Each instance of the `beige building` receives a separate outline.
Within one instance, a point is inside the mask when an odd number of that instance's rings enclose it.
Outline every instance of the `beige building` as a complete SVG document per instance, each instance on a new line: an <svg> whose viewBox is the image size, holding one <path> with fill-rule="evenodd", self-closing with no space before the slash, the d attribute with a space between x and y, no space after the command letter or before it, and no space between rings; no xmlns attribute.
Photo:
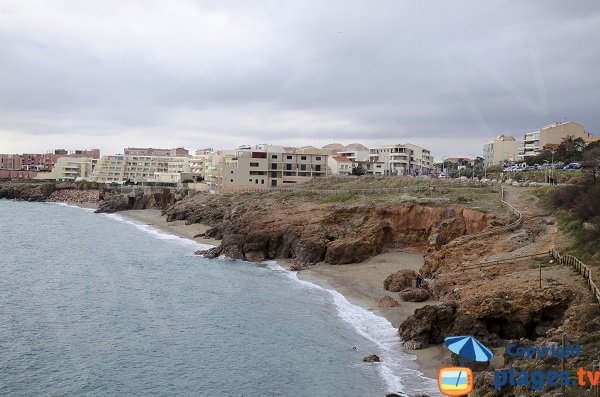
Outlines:
<svg viewBox="0 0 600 397"><path fill-rule="evenodd" d="M528 132L524 136L523 141L520 142L518 153L518 161L526 161L528 157L537 155L546 145L559 145L565 137L571 136L589 141L593 138L586 132L583 125L575 122L557 122L545 126L540 129Z"/></svg>
<svg viewBox="0 0 600 397"><path fill-rule="evenodd" d="M519 143L513 136L501 135L485 144L483 149L484 165L487 167L494 165L500 165L509 162L513 162L517 160L519 147Z"/></svg>
<svg viewBox="0 0 600 397"><path fill-rule="evenodd" d="M126 181L139 183L148 182L155 182L168 183L172 184L181 182L181 174L185 172L189 172L189 159L186 157L154 156L120 155L116 155L104 156L100 159L95 167L90 179L95 182L106 183L122 183Z"/></svg>
<svg viewBox="0 0 600 397"><path fill-rule="evenodd" d="M345 156L336 155L328 156L328 164L329 170L331 175L336 176L347 176L352 174L353 162Z"/></svg>
<svg viewBox="0 0 600 397"><path fill-rule="evenodd" d="M34 179L54 180L59 181L73 181L85 179L89 179L91 176L98 160L94 158L82 157L59 157L50 172L40 173Z"/></svg>
<svg viewBox="0 0 600 397"><path fill-rule="evenodd" d="M266 145L259 145L254 148L244 147L237 149L234 155L224 153L215 167L211 183L215 191L223 193L248 190L255 190L270 187L280 187L293 186L310 180L314 178L322 178L327 176L328 154L327 150L311 148L285 148L280 146Z"/></svg>
<svg viewBox="0 0 600 397"><path fill-rule="evenodd" d="M383 175L397 175L395 176L408 175L416 176L421 175L429 175L433 170L433 158L429 150L412 144L400 144L386 145L374 149L370 149L370 156L369 161L382 163Z"/></svg>

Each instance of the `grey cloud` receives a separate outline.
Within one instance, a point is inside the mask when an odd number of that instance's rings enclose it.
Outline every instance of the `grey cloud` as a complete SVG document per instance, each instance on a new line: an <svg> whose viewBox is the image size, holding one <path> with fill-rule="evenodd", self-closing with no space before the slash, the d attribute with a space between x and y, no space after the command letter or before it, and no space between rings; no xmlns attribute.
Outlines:
<svg viewBox="0 0 600 397"><path fill-rule="evenodd" d="M119 151L125 139L129 144L202 147L264 142L313 142L343 141L427 143L435 153L462 155L479 150L491 135L509 133L519 136L523 131L566 117L580 122L593 132L599 132L600 117L595 110L600 98L600 77L594 70L600 59L594 43L600 32L600 13L594 1L559 2L473 1L452 2L410 1L285 2L273 1L241 2L114 2L58 3L51 8L43 2L30 5L15 1L0 5L0 125L0 149L11 136L53 136L52 140L37 140L44 150L53 147L57 136L68 136L72 145L90 147L97 138L105 151ZM451 147L459 136L467 144ZM15 150L31 151L26 146Z"/></svg>

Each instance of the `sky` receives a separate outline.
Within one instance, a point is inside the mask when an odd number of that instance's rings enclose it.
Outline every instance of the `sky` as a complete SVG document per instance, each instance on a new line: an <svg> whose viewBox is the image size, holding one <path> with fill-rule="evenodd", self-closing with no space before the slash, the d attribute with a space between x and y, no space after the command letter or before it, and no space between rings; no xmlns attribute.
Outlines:
<svg viewBox="0 0 600 397"><path fill-rule="evenodd" d="M483 143L504 133L517 137L554 121L578 121L588 132L600 135L600 53L597 41L600 36L600 3L593 1L406 1L402 0L286 1L200 1L108 0L94 1L0 0L0 153L44 152L56 148L73 149L100 148L103 154L120 153L124 147L232 148L263 143L294 146L360 142L370 147L391 143L411 143L429 148L435 157L481 155Z"/></svg>

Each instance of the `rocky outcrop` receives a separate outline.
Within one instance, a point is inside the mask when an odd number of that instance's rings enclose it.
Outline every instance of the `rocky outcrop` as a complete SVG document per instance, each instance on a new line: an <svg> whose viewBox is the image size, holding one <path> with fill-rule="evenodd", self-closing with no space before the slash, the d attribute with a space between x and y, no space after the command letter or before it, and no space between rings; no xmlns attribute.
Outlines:
<svg viewBox="0 0 600 397"><path fill-rule="evenodd" d="M374 354L367 356L363 358L363 362L372 362L370 363L376 362L380 362L380 360L379 356L378 356Z"/></svg>
<svg viewBox="0 0 600 397"><path fill-rule="evenodd" d="M415 313L401 324L399 331L405 347L412 349L417 349L424 348L432 344L437 344L442 343L445 337L450 334L456 315L457 304L454 303L450 304L445 304L437 306L427 305L421 308L415 310Z"/></svg>
<svg viewBox="0 0 600 397"><path fill-rule="evenodd" d="M57 185L53 183L2 183L0 186L0 198L21 200L28 201L44 201L49 198L52 193L57 189Z"/></svg>
<svg viewBox="0 0 600 397"><path fill-rule="evenodd" d="M123 196L119 195L114 195L112 196L106 196L103 200L99 202L97 210L94 212L99 213L112 213L132 209L127 198Z"/></svg>
<svg viewBox="0 0 600 397"><path fill-rule="evenodd" d="M549 330L562 324L564 314L576 295L575 291L559 286L548 286L541 289L530 289L523 291L493 292L482 291L457 303L434 306L429 305L416 310L414 314L402 323L399 330L402 339L414 345L425 347L431 344L441 343L446 335L473 335L489 346L496 346L499 340L524 338L533 339L544 337Z"/></svg>
<svg viewBox="0 0 600 397"><path fill-rule="evenodd" d="M403 290L408 287L412 287L416 279L416 272L412 270L403 269L394 273L387 277L384 281L384 289L385 289L391 292L398 292Z"/></svg>
<svg viewBox="0 0 600 397"><path fill-rule="evenodd" d="M401 305L395 300L395 299L388 295L386 295L380 299L378 303L378 307L385 308L393 307L397 307Z"/></svg>
<svg viewBox="0 0 600 397"><path fill-rule="evenodd" d="M403 290L399 293L399 296L402 301L409 302L419 302L426 301L430 296L429 292L425 289L418 288L414 288L410 287L412 288L407 288Z"/></svg>
<svg viewBox="0 0 600 397"><path fill-rule="evenodd" d="M199 194L176 203L164 211L168 221L184 220L188 223L202 223L211 227L206 233L207 237L222 238L221 246L209 253L215 256L224 255L234 258L256 261L279 258L294 259L305 264L312 264L322 261L333 264L357 263L381 252L385 246L399 244L426 244L431 234L444 235L437 239L440 244L458 234L481 230L487 226L487 218L485 214L460 208L442 208L406 203L392 205L358 204L319 204L295 195L292 201L287 201L286 196L278 193L255 193L242 195L219 195ZM455 217L462 228L454 228L452 233L443 232Z"/></svg>

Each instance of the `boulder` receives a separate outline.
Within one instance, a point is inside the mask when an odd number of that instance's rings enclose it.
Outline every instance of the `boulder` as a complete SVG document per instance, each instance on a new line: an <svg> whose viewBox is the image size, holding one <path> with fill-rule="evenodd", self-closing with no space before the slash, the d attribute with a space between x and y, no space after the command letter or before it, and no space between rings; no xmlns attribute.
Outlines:
<svg viewBox="0 0 600 397"><path fill-rule="evenodd" d="M367 356L363 358L363 362L380 362L380 357L374 354L373 354L368 356Z"/></svg>
<svg viewBox="0 0 600 397"><path fill-rule="evenodd" d="M429 299L430 295L426 289L410 287L405 289L399 293L400 298L402 301L419 302L425 301L425 300Z"/></svg>
<svg viewBox="0 0 600 397"><path fill-rule="evenodd" d="M112 213L120 211L123 211L131 209L128 199L126 197L119 195L115 196L110 196L99 202L98 209L94 212L99 213Z"/></svg>
<svg viewBox="0 0 600 397"><path fill-rule="evenodd" d="M390 296L386 295L380 299L378 303L378 307L386 308L391 307L397 307L401 305L394 299Z"/></svg>
<svg viewBox="0 0 600 397"><path fill-rule="evenodd" d="M405 342L405 346L411 345L414 348L422 348L426 347L430 344L440 344L448 334L451 329L456 315L457 303L450 303L437 306L429 305L423 307L415 310L414 314L406 319L400 326L399 331L401 338Z"/></svg>
<svg viewBox="0 0 600 397"><path fill-rule="evenodd" d="M394 292L398 292L403 290L408 287L412 287L416 279L416 273L414 270L402 269L397 272L390 275L385 279L384 284L384 288L389 291Z"/></svg>

